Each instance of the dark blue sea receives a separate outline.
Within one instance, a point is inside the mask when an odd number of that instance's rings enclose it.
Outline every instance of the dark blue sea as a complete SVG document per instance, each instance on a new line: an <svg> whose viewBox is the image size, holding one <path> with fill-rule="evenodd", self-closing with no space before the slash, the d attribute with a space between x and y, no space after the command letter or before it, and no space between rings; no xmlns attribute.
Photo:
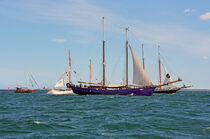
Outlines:
<svg viewBox="0 0 210 139"><path fill-rule="evenodd" d="M88 138L92 139L97 138L125 139L130 138L176 138L180 139L185 138L210 138L210 91L202 91L196 90L192 91L180 91L175 94L155 94L151 97L137 96L105 96L101 95L89 96L67 95L53 95L47 94L47 91L37 91L33 93L25 94L15 94L14 91L0 90L0 138L70 138L74 139Z"/></svg>

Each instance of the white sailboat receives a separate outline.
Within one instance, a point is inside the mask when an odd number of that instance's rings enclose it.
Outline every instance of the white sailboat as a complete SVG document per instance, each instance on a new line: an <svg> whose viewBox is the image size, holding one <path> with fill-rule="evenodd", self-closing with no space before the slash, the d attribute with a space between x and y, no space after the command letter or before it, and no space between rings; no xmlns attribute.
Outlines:
<svg viewBox="0 0 210 139"><path fill-rule="evenodd" d="M61 76L60 78L55 85L53 89L47 88L45 88L45 89L50 91L46 94L62 95L60 94L73 94L73 91L70 89L66 89L65 85L66 87L66 71L64 71Z"/></svg>
<svg viewBox="0 0 210 139"><path fill-rule="evenodd" d="M55 85L53 89L49 88L43 88L50 91L46 94L62 95L63 94L74 94L71 88L66 88L66 82L67 84L66 79L67 72L65 71L64 71L61 76L60 78ZM68 71L69 82L67 83L71 83L71 64L70 49L69 51L69 73Z"/></svg>

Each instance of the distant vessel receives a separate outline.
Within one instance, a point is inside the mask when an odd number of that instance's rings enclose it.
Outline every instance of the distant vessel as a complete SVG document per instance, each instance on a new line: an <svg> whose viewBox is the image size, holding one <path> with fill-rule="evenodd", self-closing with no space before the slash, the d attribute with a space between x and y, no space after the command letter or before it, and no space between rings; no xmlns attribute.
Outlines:
<svg viewBox="0 0 210 139"><path fill-rule="evenodd" d="M33 89L29 89L26 87L16 87L15 93L30 93L36 91Z"/></svg>
<svg viewBox="0 0 210 139"><path fill-rule="evenodd" d="M175 82L171 84L163 87L157 87L154 92L155 93L166 93L168 94L175 93L181 89L183 88L187 88L191 87L191 85L185 86L187 85L184 85L180 87L175 86L175 84L173 84L177 81L173 81ZM164 84L166 84L170 82L173 82L170 75L167 70L165 66L161 63L160 56L160 46L158 46L158 52L159 58L158 62L159 66L159 80L160 84L162 83L161 78L161 64L163 68L165 73L165 77ZM180 78L178 78L178 81L182 81L182 79Z"/></svg>
<svg viewBox="0 0 210 139"><path fill-rule="evenodd" d="M49 90L48 94L53 94L57 95L64 94L73 94L73 92L71 88L67 88L66 90L65 86L66 88L66 76L67 72L65 71L64 71L60 78L55 85L54 88L48 88L44 87L44 89ZM69 51L69 70L68 75L69 79L69 83L71 83L71 64L70 49Z"/></svg>
<svg viewBox="0 0 210 139"><path fill-rule="evenodd" d="M134 95L151 96L153 93L157 85L153 85L150 79L146 73L143 69L142 65L140 63L131 47L130 48L133 60L133 81L134 85L128 85L128 28L124 29L126 30L126 76L126 84L124 85L106 85L105 82L105 49L104 30L104 16L103 18L103 78L102 83L94 83L83 85L84 84L76 85L68 83L67 82L67 87L70 88L72 88L73 92L79 95ZM158 86L162 86L163 85L158 85Z"/></svg>
<svg viewBox="0 0 210 139"><path fill-rule="evenodd" d="M171 85L167 85L166 87L159 87L155 89L154 93L165 93L170 94L175 93L181 89L186 88L192 87L192 85L184 85L180 87L175 86L175 84L169 84ZM165 78L164 83L167 84L168 82L172 82L172 80L169 74L164 66L163 65L165 72ZM182 81L180 78L179 81Z"/></svg>
<svg viewBox="0 0 210 139"><path fill-rule="evenodd" d="M57 94L55 95L64 94L73 94L72 90L70 89L62 89L64 88L66 84L66 79L65 81L66 75L66 71L64 71L60 78L55 85L54 88L45 88L43 89L49 90L48 94Z"/></svg>
<svg viewBox="0 0 210 139"><path fill-rule="evenodd" d="M32 87L34 87L33 81L35 83L38 88L39 88L39 87L33 76L29 73L27 75L27 87L16 87L15 93L30 93L35 91L35 89L29 89L29 80L30 82Z"/></svg>

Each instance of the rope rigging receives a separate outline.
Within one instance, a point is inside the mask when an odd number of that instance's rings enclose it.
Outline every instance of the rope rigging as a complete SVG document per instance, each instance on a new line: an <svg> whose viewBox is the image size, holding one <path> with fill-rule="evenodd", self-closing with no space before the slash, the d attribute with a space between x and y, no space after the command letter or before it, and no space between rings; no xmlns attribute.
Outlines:
<svg viewBox="0 0 210 139"><path fill-rule="evenodd" d="M33 78L32 79L35 83L38 88L40 88L38 84L32 75L29 75Z"/></svg>
<svg viewBox="0 0 210 139"><path fill-rule="evenodd" d="M107 18L106 16L106 21L107 21L113 25L119 28L124 30L126 27L123 26L114 22L111 18Z"/></svg>

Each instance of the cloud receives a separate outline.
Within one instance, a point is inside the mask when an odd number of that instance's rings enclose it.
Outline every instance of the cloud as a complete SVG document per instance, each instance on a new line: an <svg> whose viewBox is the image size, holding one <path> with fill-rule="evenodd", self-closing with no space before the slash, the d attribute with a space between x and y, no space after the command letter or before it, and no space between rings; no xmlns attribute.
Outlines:
<svg viewBox="0 0 210 139"><path fill-rule="evenodd" d="M206 12L206 13L200 16L200 19L205 20L209 20L210 18L210 12Z"/></svg>
<svg viewBox="0 0 210 139"><path fill-rule="evenodd" d="M93 40L95 34L89 31L101 31L102 20L102 16L105 16L105 28L107 32L110 31L107 22L113 21L122 25L125 26L129 25L131 31L133 31L137 37L141 39L142 42L147 43L152 45L161 44L161 46L172 47L176 49L181 49L187 52L195 53L201 56L210 54L210 34L206 34L199 31L190 29L186 27L172 25L168 26L166 25L150 24L146 22L139 19L137 20L133 20L129 19L117 14L110 10L98 5L96 5L87 0L65 0L61 1L41 0L32 1L24 0L10 0L13 2L0 1L1 9L0 14L5 14L9 16L23 20L28 20L34 22L43 22L58 23L67 24L73 27L72 31L72 38L76 37L77 39L80 35L80 42L86 42L86 40ZM201 16L201 20L210 19L210 13L206 13ZM196 10L187 8L183 11L186 13L194 12ZM67 40L57 38L59 39L53 39L54 42L64 42ZM75 39L70 41L77 41ZM9 9L15 9L13 10L7 10ZM74 27L79 27L76 29ZM78 32L74 31L78 30Z"/></svg>
<svg viewBox="0 0 210 139"><path fill-rule="evenodd" d="M203 56L203 59L206 60L209 58L207 56Z"/></svg>
<svg viewBox="0 0 210 139"><path fill-rule="evenodd" d="M39 0L33 1L23 0L19 0L19 2L17 2L13 0L15 2L9 2L15 6L12 6L17 8L17 10L15 11L25 11L24 13L25 13L24 18L26 17L35 22L42 22L55 21L61 23L61 22L65 24L70 24L74 26L78 26L91 29L101 29L101 20L102 16L111 17L115 15L106 9L102 7L94 5L89 2L85 0L66 0L59 2L48 0ZM19 13L23 14L22 12Z"/></svg>
<svg viewBox="0 0 210 139"><path fill-rule="evenodd" d="M59 42L62 43L67 41L64 39L52 39L53 42Z"/></svg>
<svg viewBox="0 0 210 139"><path fill-rule="evenodd" d="M195 9L192 9L188 8L184 10L184 13L188 13L195 12Z"/></svg>
<svg viewBox="0 0 210 139"><path fill-rule="evenodd" d="M138 21L139 20L133 21L131 20L129 24L131 25L130 30L131 33L132 31L132 34L135 34L135 38L140 38L139 42L140 41L146 43L153 46L159 44L162 46L169 47L182 50L185 52L191 53L202 56L202 55L206 55L210 54L210 35L184 27L180 26L172 26L160 25L148 24Z"/></svg>

